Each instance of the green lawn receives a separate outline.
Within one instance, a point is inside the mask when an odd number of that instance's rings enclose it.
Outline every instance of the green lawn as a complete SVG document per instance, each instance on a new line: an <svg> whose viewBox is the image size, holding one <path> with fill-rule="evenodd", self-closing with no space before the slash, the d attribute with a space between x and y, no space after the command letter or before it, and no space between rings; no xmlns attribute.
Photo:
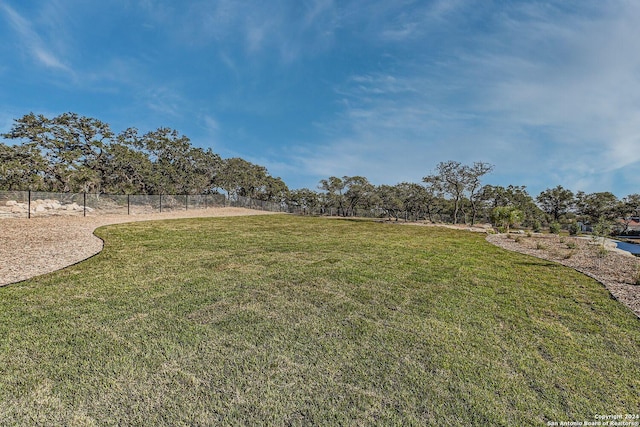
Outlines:
<svg viewBox="0 0 640 427"><path fill-rule="evenodd" d="M367 222L279 216L196 219L122 224L97 230L106 243L103 253L68 269L0 289L0 425L309 425L546 425L547 421L593 421L596 414L637 413L640 406L640 321L596 282L563 266L492 247L481 235L427 227L396 226Z"/></svg>

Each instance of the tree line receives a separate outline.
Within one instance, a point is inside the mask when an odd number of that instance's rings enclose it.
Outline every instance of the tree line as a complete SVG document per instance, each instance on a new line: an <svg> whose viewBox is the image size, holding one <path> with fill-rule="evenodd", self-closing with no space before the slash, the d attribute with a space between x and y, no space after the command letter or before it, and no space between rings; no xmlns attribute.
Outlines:
<svg viewBox="0 0 640 427"><path fill-rule="evenodd" d="M85 192L123 194L210 194L225 191L229 197L242 196L281 204L282 208L295 212L349 216L383 216L392 219L424 219L429 221L474 224L478 222L492 222L508 227L516 223L534 229L563 227L573 231L582 225L617 224L625 232L632 218L640 216L640 195L634 194L619 199L610 192L589 193L573 192L560 186L544 190L534 198L524 186L495 186L482 184L483 177L493 171L494 165L482 162L467 165L452 160L439 163L432 174L425 176L420 183L405 182L394 185L373 185L363 176L330 177L321 180L315 190L306 188L290 190L281 178L270 175L265 167L237 158L223 159L211 150L194 147L188 138L169 128L162 128L142 134L134 127L115 134L108 124L95 119L68 112L52 118L31 113L15 120L10 131L2 136L20 143L11 145L0 143L0 190L33 190L59 192Z"/></svg>
<svg viewBox="0 0 640 427"><path fill-rule="evenodd" d="M434 222L462 223L472 225L478 222L489 222L507 227L516 224L538 231L545 227L555 231L563 228L573 233L599 226L621 233L627 232L631 219L640 217L640 194L632 194L620 199L610 192L585 193L581 191L576 193L561 186L544 190L535 197L529 194L525 186L510 185L506 186L482 185L481 178L493 170L493 166L482 162L466 165L453 161L438 163L435 173L424 177L421 184L404 182L393 186L387 185L374 186L363 177L333 177L320 181L319 192L306 189L292 191L290 198L293 205L313 211L335 209L337 214L345 216L356 215L368 210L375 210L392 219L398 220L402 215L414 219L424 219Z"/></svg>
<svg viewBox="0 0 640 427"><path fill-rule="evenodd" d="M223 190L230 196L241 196L270 201L279 201L288 190L282 179L270 175L265 167L237 158L223 159L211 150L194 147L187 137L170 128L162 128L142 134L135 128L129 128L116 135L108 124L94 118L84 117L74 113L65 113L53 118L31 113L15 120L10 131L2 136L10 140L19 140L19 144L9 145L0 143L0 190L32 190L58 192L80 192L126 194L210 194Z"/></svg>

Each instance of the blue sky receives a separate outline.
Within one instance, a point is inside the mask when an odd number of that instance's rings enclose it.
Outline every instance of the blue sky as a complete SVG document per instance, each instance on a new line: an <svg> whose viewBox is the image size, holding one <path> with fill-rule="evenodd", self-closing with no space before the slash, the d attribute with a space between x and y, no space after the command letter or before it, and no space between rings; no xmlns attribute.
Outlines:
<svg viewBox="0 0 640 427"><path fill-rule="evenodd" d="M210 147L225 158L238 156L267 167L272 176L281 176L291 188L316 188L319 180L330 176L363 175L375 184L395 184L402 181L419 182L443 160L490 162L496 169L484 182L496 185L526 185L532 195L555 185L586 192L611 191L620 197L640 191L640 2L633 0L526 1L484 0L268 0L175 1L171 0L0 0L0 132L8 132L14 119L30 112L52 116L69 111L106 121L116 133L131 126L144 132L168 126L189 137L195 146Z"/></svg>

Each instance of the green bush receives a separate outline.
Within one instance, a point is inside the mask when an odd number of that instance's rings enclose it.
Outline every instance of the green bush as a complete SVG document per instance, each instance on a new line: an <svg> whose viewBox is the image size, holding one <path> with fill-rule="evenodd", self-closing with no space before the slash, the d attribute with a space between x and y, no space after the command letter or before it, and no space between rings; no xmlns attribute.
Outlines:
<svg viewBox="0 0 640 427"><path fill-rule="evenodd" d="M550 233L555 234L559 234L560 232L561 227L559 223L558 222L554 222L549 225L549 229Z"/></svg>
<svg viewBox="0 0 640 427"><path fill-rule="evenodd" d="M541 231L542 225L541 227L541 223L539 220L535 220L532 225L533 232L535 232L537 233Z"/></svg>
<svg viewBox="0 0 640 427"><path fill-rule="evenodd" d="M577 222L573 222L569 225L568 230L570 235L577 235L581 230L579 225Z"/></svg>

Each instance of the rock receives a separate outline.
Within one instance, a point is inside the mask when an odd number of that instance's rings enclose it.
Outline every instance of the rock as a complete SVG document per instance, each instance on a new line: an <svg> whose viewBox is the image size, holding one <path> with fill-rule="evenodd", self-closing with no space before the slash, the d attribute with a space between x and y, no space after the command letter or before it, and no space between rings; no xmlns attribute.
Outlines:
<svg viewBox="0 0 640 427"><path fill-rule="evenodd" d="M6 202L6 206L14 206L18 204L18 202L14 200L10 200Z"/></svg>

